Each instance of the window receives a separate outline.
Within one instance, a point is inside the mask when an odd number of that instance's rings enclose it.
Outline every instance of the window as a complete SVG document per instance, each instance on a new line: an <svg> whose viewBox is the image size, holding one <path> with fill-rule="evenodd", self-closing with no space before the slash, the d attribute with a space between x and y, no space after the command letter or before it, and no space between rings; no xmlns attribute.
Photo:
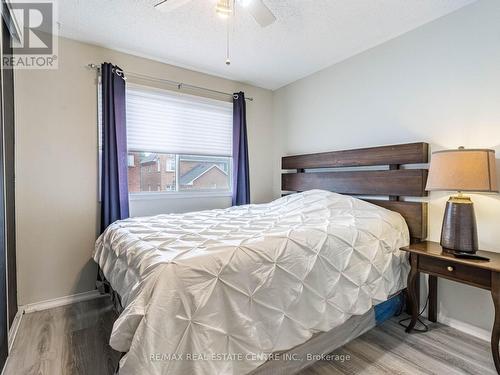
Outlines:
<svg viewBox="0 0 500 375"><path fill-rule="evenodd" d="M168 172L175 172L176 165L175 162L175 158L168 158L165 165L166 167L165 171Z"/></svg>
<svg viewBox="0 0 500 375"><path fill-rule="evenodd" d="M135 165L135 159L133 154L129 154L128 157L128 167L134 167Z"/></svg>
<svg viewBox="0 0 500 375"><path fill-rule="evenodd" d="M181 94L169 91L127 84L127 140L129 152L129 193L164 191L173 192L201 192L210 191L231 192L232 120L232 104L230 103ZM130 166L131 159L135 161L134 165Z"/></svg>

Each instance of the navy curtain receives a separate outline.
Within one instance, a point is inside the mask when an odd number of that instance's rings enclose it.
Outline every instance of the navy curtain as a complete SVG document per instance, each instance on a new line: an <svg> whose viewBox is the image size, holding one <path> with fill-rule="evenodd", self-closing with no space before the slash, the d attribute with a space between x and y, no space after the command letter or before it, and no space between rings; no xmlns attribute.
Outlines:
<svg viewBox="0 0 500 375"><path fill-rule="evenodd" d="M105 230L107 226L117 220L124 219L129 217L127 162L125 83L123 71L118 67L105 62L101 67L102 83L102 156L101 179L101 233Z"/></svg>
<svg viewBox="0 0 500 375"><path fill-rule="evenodd" d="M233 192L232 203L234 206L248 204L250 203L250 192L249 172L248 149L246 115L246 104L245 97L243 92L233 94Z"/></svg>

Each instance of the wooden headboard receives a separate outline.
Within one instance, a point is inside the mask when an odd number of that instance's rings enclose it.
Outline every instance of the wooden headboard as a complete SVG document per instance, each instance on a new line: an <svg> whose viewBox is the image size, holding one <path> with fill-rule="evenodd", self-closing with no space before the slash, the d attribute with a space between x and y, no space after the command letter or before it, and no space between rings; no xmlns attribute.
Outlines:
<svg viewBox="0 0 500 375"><path fill-rule="evenodd" d="M427 203L402 201L401 197L423 197L428 195L425 189L427 177L427 169L407 169L403 167L412 164L423 164L428 163L428 143L416 143L395 145L292 156L282 157L282 170L295 170L295 173L282 173L282 190L292 192L299 192L314 189L321 189L349 195L362 196L382 196L382 199L364 199L370 202L401 214L407 222L410 232L413 241L421 241L427 237ZM349 166L349 171L322 171L317 169L328 168L339 168ZM355 167L377 167L374 169L360 168Z"/></svg>

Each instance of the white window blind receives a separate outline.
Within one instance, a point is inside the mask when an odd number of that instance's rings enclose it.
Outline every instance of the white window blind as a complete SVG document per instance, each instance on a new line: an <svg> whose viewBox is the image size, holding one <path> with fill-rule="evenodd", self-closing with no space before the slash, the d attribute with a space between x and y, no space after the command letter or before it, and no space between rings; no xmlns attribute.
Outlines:
<svg viewBox="0 0 500 375"><path fill-rule="evenodd" d="M129 151L155 152L160 153L223 156L232 156L232 104L225 102L176 93L137 85L127 84L127 139Z"/></svg>

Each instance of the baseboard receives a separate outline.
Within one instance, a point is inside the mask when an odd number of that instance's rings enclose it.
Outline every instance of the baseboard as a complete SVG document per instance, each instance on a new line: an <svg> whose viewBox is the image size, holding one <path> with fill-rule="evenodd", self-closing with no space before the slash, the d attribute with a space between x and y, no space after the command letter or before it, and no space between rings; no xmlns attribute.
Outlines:
<svg viewBox="0 0 500 375"><path fill-rule="evenodd" d="M443 324L470 335L485 341L490 342L491 338L491 330L484 329L462 321L457 319L451 318L438 311L437 322ZM428 277L421 277L420 292L422 296L426 296L428 289ZM423 317L428 318L428 307L423 312ZM425 302L421 300L421 304L420 308L422 309Z"/></svg>
<svg viewBox="0 0 500 375"><path fill-rule="evenodd" d="M15 316L11 326L9 330L8 337L8 343L9 353L11 352L14 341L21 323L22 318L24 314L24 311L18 308L18 310Z"/></svg>
<svg viewBox="0 0 500 375"><path fill-rule="evenodd" d="M71 295L29 304L24 305L19 307L19 311L22 311L24 313L30 313L38 311L46 310L52 308L68 305L73 303L80 302L97 298L103 297L108 295L103 295L97 290L93 290L87 292Z"/></svg>
<svg viewBox="0 0 500 375"><path fill-rule="evenodd" d="M438 322L451 327L465 333L488 342L491 340L491 331L481 328L475 326L465 322L451 318L445 316L441 314L438 314Z"/></svg>
<svg viewBox="0 0 500 375"><path fill-rule="evenodd" d="M9 354L3 367L0 375L3 375L6 367L9 360L11 351L21 323L22 318L24 314L23 310L22 310L18 308L18 309L8 333L8 352Z"/></svg>

